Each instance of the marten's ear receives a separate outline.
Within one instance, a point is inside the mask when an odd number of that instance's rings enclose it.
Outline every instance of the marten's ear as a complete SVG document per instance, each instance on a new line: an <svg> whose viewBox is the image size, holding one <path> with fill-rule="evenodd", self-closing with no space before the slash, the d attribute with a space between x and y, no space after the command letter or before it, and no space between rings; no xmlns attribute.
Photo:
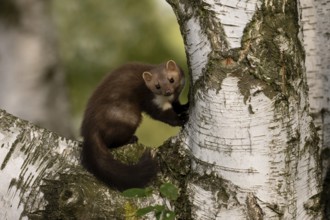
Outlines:
<svg viewBox="0 0 330 220"><path fill-rule="evenodd" d="M149 72L143 72L142 76L145 81L148 82L152 80L152 74Z"/></svg>
<svg viewBox="0 0 330 220"><path fill-rule="evenodd" d="M177 67L175 61L171 60L170 60L168 61L167 61L166 65L166 69L171 71L175 71Z"/></svg>

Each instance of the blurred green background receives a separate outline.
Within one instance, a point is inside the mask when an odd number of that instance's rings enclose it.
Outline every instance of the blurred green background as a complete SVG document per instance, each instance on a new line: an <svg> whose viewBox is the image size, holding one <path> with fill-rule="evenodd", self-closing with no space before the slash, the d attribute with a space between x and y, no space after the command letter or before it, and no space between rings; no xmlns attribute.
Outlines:
<svg viewBox="0 0 330 220"><path fill-rule="evenodd" d="M137 61L149 63L160 63L170 59L174 60L187 72L186 61L183 42L175 16L169 5L163 0L123 0L119 1L111 0L54 0L52 8L58 34L61 61L66 73L69 89L75 133L79 137L79 129L84 109L88 98L103 76L121 64L131 61ZM176 134L179 130L163 123L155 121L145 116L137 134L140 142L149 146L158 146L169 137ZM187 87L180 100L186 102Z"/></svg>

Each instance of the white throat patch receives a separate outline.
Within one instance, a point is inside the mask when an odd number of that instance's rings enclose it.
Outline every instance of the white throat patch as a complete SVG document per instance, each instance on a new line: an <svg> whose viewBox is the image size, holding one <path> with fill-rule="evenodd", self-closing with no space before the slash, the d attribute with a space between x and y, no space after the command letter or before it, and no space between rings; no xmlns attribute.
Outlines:
<svg viewBox="0 0 330 220"><path fill-rule="evenodd" d="M171 102L173 101L174 97L174 95L168 96L159 95L155 95L155 98L153 100L154 104L155 104L161 109L164 111L172 108L172 106Z"/></svg>

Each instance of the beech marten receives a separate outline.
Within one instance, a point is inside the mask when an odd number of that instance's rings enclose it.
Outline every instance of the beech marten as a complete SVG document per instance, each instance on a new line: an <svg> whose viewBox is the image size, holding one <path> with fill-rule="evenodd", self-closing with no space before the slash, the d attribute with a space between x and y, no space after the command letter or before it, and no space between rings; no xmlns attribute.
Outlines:
<svg viewBox="0 0 330 220"><path fill-rule="evenodd" d="M116 160L107 148L116 148L138 140L134 134L141 121L142 117L141 113L145 112L153 118L161 121L173 126L182 126L185 122L187 118L186 110L189 104L181 105L178 99L185 83L184 74L180 67L173 60L169 60L168 62L158 65L134 63L123 65L105 77L89 99L85 112L81 128L81 134L84 139L82 153L82 162L85 167L98 178L109 185L121 190L136 187L144 187L155 175L157 171L157 163L149 151L145 152L137 164L133 165L127 165Z"/></svg>

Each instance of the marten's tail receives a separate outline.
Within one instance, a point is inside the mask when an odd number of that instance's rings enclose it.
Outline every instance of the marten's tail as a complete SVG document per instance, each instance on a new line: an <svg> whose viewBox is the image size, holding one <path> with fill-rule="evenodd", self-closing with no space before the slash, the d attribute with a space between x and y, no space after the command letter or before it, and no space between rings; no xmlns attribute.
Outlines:
<svg viewBox="0 0 330 220"><path fill-rule="evenodd" d="M85 137L83 145L82 156L82 162L85 167L99 179L107 184L120 190L124 190L130 188L140 187L144 187L152 178L156 176L158 166L156 160L152 156L149 150L146 151L140 159L138 163L133 165L127 165L119 161L115 160L113 156L109 151L105 144L97 134L95 134L89 138Z"/></svg>

